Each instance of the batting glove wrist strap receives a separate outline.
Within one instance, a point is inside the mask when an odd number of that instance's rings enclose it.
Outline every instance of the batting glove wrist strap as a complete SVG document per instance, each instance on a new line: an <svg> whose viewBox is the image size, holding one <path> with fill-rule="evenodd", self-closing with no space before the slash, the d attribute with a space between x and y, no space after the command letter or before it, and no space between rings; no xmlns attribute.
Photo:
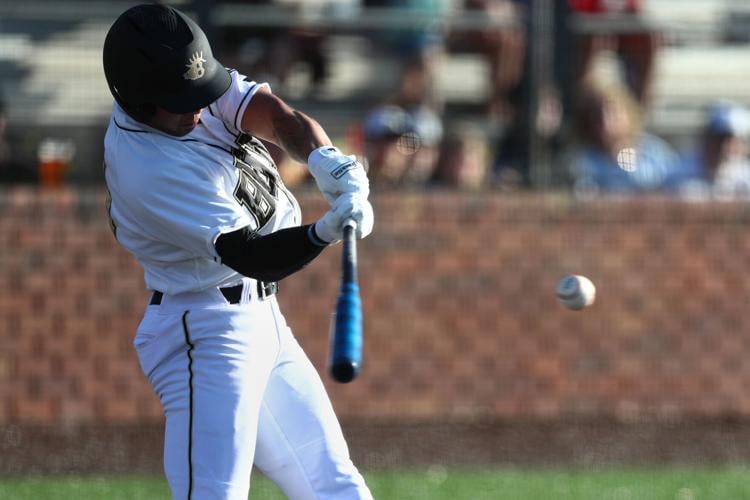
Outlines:
<svg viewBox="0 0 750 500"><path fill-rule="evenodd" d="M317 246L324 247L329 245L329 242L325 241L319 237L315 228L317 224L311 224L308 228L308 237L313 244Z"/></svg>
<svg viewBox="0 0 750 500"><path fill-rule="evenodd" d="M343 193L356 193L366 199L369 195L369 180L362 164L357 160L355 155L345 155L337 148L333 146L324 146L314 150L308 157L308 167L320 191L331 204Z"/></svg>
<svg viewBox="0 0 750 500"><path fill-rule="evenodd" d="M371 233L374 225L374 216L372 206L366 198L354 193L345 193L335 199L330 210L319 219L312 227L310 234L326 244L333 243L342 240L344 224L350 219L356 223L356 229L355 234L357 238L362 239Z"/></svg>

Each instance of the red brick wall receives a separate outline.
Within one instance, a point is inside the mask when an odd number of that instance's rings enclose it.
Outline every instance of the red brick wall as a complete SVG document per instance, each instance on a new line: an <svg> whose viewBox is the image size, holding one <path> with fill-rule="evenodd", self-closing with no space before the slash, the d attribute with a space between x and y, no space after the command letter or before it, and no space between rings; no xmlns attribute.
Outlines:
<svg viewBox="0 0 750 500"><path fill-rule="evenodd" d="M662 200L575 202L565 197L511 197L497 193L469 197L451 193L377 193L372 196L378 219L372 237L360 243L360 283L365 312L365 367L360 379L343 387L332 383L325 371L330 316L337 293L339 248L332 248L302 272L282 282L279 300L293 329L323 375L338 412L343 418L450 419L597 416L629 419L690 416L749 416L750 344L746 314L750 284L750 208L737 204L687 204ZM160 407L139 369L130 341L147 298L138 264L115 244L105 218L104 195L100 190L38 192L22 188L0 194L0 423L31 422L46 424L134 422L161 418ZM569 312L557 304L553 293L557 280L566 273L584 273L598 285L598 303L584 312ZM325 209L319 194L299 193L308 222Z"/></svg>

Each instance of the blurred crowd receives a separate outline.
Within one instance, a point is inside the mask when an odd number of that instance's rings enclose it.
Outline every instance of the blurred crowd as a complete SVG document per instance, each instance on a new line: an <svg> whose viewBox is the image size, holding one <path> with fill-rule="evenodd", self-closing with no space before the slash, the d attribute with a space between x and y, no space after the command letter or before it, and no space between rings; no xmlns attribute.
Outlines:
<svg viewBox="0 0 750 500"><path fill-rule="evenodd" d="M485 20L488 28L450 30L440 23L418 23L412 28L379 28L368 31L373 51L397 59L401 65L393 77L392 91L376 99L358 123L353 125L348 144L368 162L373 188L406 188L443 187L466 190L495 189L508 190L534 189L529 170L529 134L538 134L552 153L551 188L570 189L580 196L662 193L694 199L749 197L748 142L750 138L750 112L741 104L728 101L717 102L707 110L704 122L687 147L674 145L646 128L646 118L650 110L655 65L662 42L662 34L652 29L621 30L611 34L567 32L554 40L562 50L556 50L552 82L537 93L538 106L530 106L530 46L528 32L531 0L455 0L463 12ZM310 67L312 93L326 82L327 66L324 44L326 33L304 30L264 32L250 42L255 54L265 54L248 63L248 73L283 86L292 63L302 61ZM435 85L439 66L448 54L467 53L479 56L487 66L487 93L474 121L453 122ZM642 16L645 0L569 0L553 3L562 22L574 14ZM394 8L426 18L444 19L448 3L438 0L361 0L361 6L369 9ZM603 78L594 68L598 56L606 52L617 60L617 79ZM290 167L286 170L290 183L306 182L305 169Z"/></svg>
<svg viewBox="0 0 750 500"><path fill-rule="evenodd" d="M14 143L18 143L18 137L13 137L9 130L9 122L6 102L0 97L0 185L6 184L38 184L40 179L38 166L21 160L14 150Z"/></svg>
<svg viewBox="0 0 750 500"><path fill-rule="evenodd" d="M541 83L532 79L529 28L534 0L367 0L356 0L356 8L375 9L398 8L421 19L445 19L449 8L485 21L485 27L450 29L450 23L422 22L385 28L381 24L367 31L374 62L385 56L399 63L388 92L375 96L361 118L351 125L343 146L366 160L373 188L445 188L465 190L495 189L505 191L536 189L530 168L530 148L543 146L551 152L551 175L545 188L570 190L580 197L661 193L692 199L750 199L750 111L740 103L724 100L712 103L688 144L675 144L649 129L647 118L651 110L654 70L663 42L663 34L654 29L619 30L613 33L568 31L556 35L552 77L533 93L528 89ZM259 81L268 81L277 91L289 83L292 68L305 65L310 78L306 93L313 98L324 89L330 74L330 55L325 44L330 34L322 29L272 26L221 30L222 61ZM454 120L436 86L440 65L450 54L472 54L486 63L486 92L471 120ZM642 17L646 0L567 0L550 2L559 28L573 14ZM0 182L8 183L41 181L36 168L14 164L6 134L4 107L0 101ZM293 186L311 181L304 168L286 159L278 148L268 145L288 183ZM337 1L303 2L299 0L241 0L243 5L330 9ZM616 60L617 77L603 77L594 64L603 52ZM531 135L541 138L541 143L528 140Z"/></svg>

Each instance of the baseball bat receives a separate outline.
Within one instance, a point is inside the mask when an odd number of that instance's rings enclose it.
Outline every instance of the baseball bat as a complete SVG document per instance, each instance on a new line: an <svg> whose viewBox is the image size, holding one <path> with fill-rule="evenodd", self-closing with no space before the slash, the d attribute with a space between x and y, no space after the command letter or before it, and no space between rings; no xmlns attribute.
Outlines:
<svg viewBox="0 0 750 500"><path fill-rule="evenodd" d="M345 223L343 231L342 264L341 285L333 320L333 330L331 342L330 373L334 380L340 383L348 383L358 376L361 369L363 340L362 309L357 276L357 262L355 232L356 222L350 219Z"/></svg>

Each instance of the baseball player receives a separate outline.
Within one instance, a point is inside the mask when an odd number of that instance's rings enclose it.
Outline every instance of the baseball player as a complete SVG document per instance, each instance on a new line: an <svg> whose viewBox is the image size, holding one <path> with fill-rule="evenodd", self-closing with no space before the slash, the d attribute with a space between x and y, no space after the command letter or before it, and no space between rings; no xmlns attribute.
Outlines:
<svg viewBox="0 0 750 500"><path fill-rule="evenodd" d="M146 285L153 293L133 340L141 367L162 403L166 417L164 468L174 499L247 499L252 465L256 465L292 499L372 499L371 493L350 458L343 434L318 374L294 338L276 302L277 282L304 267L328 246L342 238L342 226L349 218L357 222L357 238L365 238L374 227L368 180L361 163L335 149L320 123L289 106L264 85L219 65L201 28L179 11L164 5L139 5L125 11L110 28L103 47L104 72L115 103L105 138L105 179L110 196L109 211L114 237L143 265ZM292 157L306 164L331 206L329 211L313 224L301 225L300 207L292 194L286 189L269 154L259 138L278 144Z"/></svg>

